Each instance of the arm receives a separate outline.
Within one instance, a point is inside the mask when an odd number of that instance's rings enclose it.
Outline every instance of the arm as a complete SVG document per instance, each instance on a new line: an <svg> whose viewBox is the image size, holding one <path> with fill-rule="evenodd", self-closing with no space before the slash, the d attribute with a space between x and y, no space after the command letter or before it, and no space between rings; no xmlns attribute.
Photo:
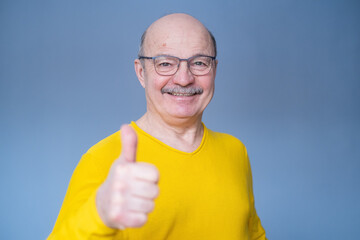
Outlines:
<svg viewBox="0 0 360 240"><path fill-rule="evenodd" d="M265 233L265 231L261 224L260 218L258 216L253 202L252 207L251 214L249 222L249 231L251 234L251 240L267 240Z"/></svg>
<svg viewBox="0 0 360 240"><path fill-rule="evenodd" d="M122 147L119 146L120 140L110 141L110 144L102 144L94 151L90 151L84 155L74 172L58 218L53 231L48 239L112 239L115 235L120 236L123 232L117 230L129 227L141 227L147 220L146 214L152 211L154 205L153 201L156 197L158 193L157 180L158 182L158 172L154 165L143 163L136 163L137 137L135 131L129 126L123 125L121 132ZM113 161L119 156L116 152L121 147L122 152L117 160Z"/></svg>
<svg viewBox="0 0 360 240"><path fill-rule="evenodd" d="M96 196L97 190L106 177L106 175L99 173L92 155L87 153L82 157L72 176L63 204L53 230L48 239L50 240L65 239L112 239L116 232L116 230L108 227L103 223L96 209Z"/></svg>
<svg viewBox="0 0 360 240"><path fill-rule="evenodd" d="M250 192L250 210L249 227L250 239L253 240L267 240L265 233L265 231L261 224L260 218L258 216L255 207L255 202L253 192L252 173L249 159L247 153L246 148L245 150L246 156L248 164L248 181Z"/></svg>

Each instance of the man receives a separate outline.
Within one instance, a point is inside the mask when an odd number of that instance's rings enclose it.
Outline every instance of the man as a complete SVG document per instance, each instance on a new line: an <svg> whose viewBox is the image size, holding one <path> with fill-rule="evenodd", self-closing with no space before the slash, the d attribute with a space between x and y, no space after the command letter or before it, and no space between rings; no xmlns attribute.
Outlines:
<svg viewBox="0 0 360 240"><path fill-rule="evenodd" d="M53 231L49 239L220 239L266 239L254 206L251 172L245 148L241 142L230 135L214 132L206 128L202 121L203 112L213 96L217 63L215 40L209 31L196 19L186 14L171 14L159 19L147 29L142 38L139 58L135 60L135 70L140 83L145 89L147 104L147 111L141 118L129 125L123 125L120 131L106 138L91 148L82 158L73 175L61 210Z"/></svg>

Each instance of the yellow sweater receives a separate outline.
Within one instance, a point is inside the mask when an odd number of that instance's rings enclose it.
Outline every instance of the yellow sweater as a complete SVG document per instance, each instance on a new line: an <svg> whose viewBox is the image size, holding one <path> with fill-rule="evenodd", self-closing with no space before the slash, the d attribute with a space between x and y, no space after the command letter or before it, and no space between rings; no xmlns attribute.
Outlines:
<svg viewBox="0 0 360 240"><path fill-rule="evenodd" d="M245 147L238 139L226 134L214 132L204 127L204 133L202 141L198 149L191 153L183 152L166 145L145 132L132 121L131 125L137 133L138 139L137 161L148 162L156 165L160 173L159 187L160 191L159 197L155 200L155 209L148 217L148 221L142 228L130 228L123 230L118 230L107 227L101 220L97 212L95 202L96 191L106 178L113 161L119 157L121 150L121 145L119 132L113 134L92 147L82 158L74 172L58 218L54 228L48 239L52 240L57 239L134 239L159 240L163 239L176 240L198 239L211 240L231 240L266 239L264 230L257 215L254 205L251 170Z"/></svg>

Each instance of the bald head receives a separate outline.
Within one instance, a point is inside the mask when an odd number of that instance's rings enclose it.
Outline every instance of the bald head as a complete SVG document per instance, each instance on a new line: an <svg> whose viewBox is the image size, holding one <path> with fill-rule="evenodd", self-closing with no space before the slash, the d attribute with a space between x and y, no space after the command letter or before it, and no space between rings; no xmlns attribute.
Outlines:
<svg viewBox="0 0 360 240"><path fill-rule="evenodd" d="M201 38L204 43L209 45L211 49L211 53L208 54L216 57L217 53L216 42L214 37L210 31L197 19L187 14L179 13L167 15L159 19L150 25L146 31L142 34L139 52L138 56L152 55L149 53L149 49L160 44L166 48L166 40L172 39L179 42L183 41L189 43L191 39Z"/></svg>

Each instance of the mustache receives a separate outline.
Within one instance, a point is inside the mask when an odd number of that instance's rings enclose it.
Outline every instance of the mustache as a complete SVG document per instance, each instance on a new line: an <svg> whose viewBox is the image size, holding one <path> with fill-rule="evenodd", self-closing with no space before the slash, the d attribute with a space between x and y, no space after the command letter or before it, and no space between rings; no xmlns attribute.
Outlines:
<svg viewBox="0 0 360 240"><path fill-rule="evenodd" d="M203 93L203 89L200 87L182 87L182 86L166 87L166 86L161 89L161 93L167 93L174 94L172 93L189 94L199 94Z"/></svg>

